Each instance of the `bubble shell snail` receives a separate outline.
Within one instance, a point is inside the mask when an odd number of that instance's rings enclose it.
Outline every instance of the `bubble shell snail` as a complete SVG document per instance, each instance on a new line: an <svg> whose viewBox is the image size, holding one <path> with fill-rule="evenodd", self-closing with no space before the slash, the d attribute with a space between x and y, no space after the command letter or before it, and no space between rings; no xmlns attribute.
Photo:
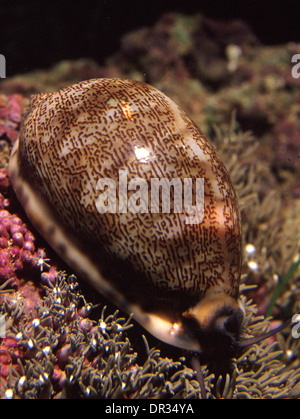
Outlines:
<svg viewBox="0 0 300 419"><path fill-rule="evenodd" d="M32 99L9 163L10 176L17 196L34 226L62 258L82 277L87 279L94 287L128 313L134 313L134 318L148 331L162 341L177 347L198 352L207 352L218 341L238 339L245 312L239 300L239 285L241 258L241 230L237 198L227 170L209 141L171 99L155 88L143 83L122 79L92 79L63 89L55 93L39 94ZM204 179L204 217L202 223L187 223L187 213L137 212L119 211L100 214L97 205L100 192L99 179L112 179L118 184L120 170L130 180L139 177L149 184L152 178Z"/></svg>

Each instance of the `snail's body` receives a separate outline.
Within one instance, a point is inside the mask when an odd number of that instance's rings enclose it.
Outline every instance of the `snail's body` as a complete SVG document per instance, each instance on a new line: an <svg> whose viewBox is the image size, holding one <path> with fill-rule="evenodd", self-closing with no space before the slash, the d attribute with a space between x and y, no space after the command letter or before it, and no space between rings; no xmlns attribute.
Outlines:
<svg viewBox="0 0 300 419"><path fill-rule="evenodd" d="M233 316L237 323L237 333L243 316L239 301L239 286L241 251L241 236L238 203L228 172L211 144L175 103L160 91L143 83L118 79L95 79L79 83L55 93L43 94L34 97L23 123L19 138L13 149L10 162L10 174L15 191L30 220L56 251L77 273L86 278L103 294L129 313L133 312L137 321L159 339L182 348L201 351L198 331L192 330L195 323L201 332L216 327L224 328L224 322ZM121 212L99 214L100 179L111 178L118 184L120 172L127 173L128 184L134 178L146 179L149 189L152 178L204 179L204 220L198 223L189 223L187 213L155 213L150 210L145 213Z"/></svg>

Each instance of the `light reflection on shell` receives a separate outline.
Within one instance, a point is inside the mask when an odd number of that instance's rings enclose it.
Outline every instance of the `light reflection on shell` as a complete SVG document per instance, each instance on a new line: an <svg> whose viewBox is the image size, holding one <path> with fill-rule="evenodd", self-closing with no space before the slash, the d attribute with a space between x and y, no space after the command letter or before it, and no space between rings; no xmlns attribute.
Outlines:
<svg viewBox="0 0 300 419"><path fill-rule="evenodd" d="M237 312L242 316L238 297L241 253L241 234L237 199L227 171L212 145L176 104L162 92L144 83L120 79L94 79L82 82L54 93L37 95L32 100L10 159L10 175L16 194L33 224L62 258L80 275L90 281L93 286L140 322L148 331L163 341L186 349L201 350L201 343L186 319L195 319L201 331L213 326L216 319ZM98 213L96 205L99 194L97 187L98 179L109 178L118 181L119 171L125 169L128 174L128 182L136 177L145 179L149 185L152 178L193 178L204 178L204 220L197 224L187 224L185 213Z"/></svg>

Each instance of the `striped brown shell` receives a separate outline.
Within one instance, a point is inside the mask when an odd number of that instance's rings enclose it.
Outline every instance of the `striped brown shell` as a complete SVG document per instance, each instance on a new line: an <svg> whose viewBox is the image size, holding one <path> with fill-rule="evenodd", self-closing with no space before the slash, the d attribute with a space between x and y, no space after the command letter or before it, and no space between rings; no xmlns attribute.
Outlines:
<svg viewBox="0 0 300 419"><path fill-rule="evenodd" d="M82 277L90 281L94 287L128 313L133 312L136 319L151 333L165 342L187 349L201 350L202 344L187 319L194 319L201 330L211 327L220 316L240 312L238 296L241 252L241 236L238 203L228 172L209 141L173 101L157 89L141 82L121 79L93 79L76 84L54 93L36 95L32 100L10 159L10 174L15 191L31 222L61 257ZM204 179L204 217L201 223L187 223L187 213L163 212L131 212L99 213L99 179L113 179L118 186L120 171L127 176L127 181L137 178L146 180L148 186L153 178Z"/></svg>

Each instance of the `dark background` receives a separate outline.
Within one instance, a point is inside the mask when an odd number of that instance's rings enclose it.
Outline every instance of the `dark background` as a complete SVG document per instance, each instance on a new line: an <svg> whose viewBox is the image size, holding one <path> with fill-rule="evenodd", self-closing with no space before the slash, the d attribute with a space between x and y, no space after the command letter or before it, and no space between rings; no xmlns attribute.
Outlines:
<svg viewBox="0 0 300 419"><path fill-rule="evenodd" d="M151 26L156 22L163 12L170 11L192 14L199 12L213 18L225 20L236 18L240 18L247 22L261 42L265 44L277 44L292 41L300 41L300 9L299 0L284 0L280 1L260 0L231 0L227 1L205 0L159 0L125 0L121 1L107 0L89 0L70 3L62 0L58 2L54 1L12 0L0 0L0 53L6 56L7 73L8 77L16 73L25 72L38 68L46 68L63 59L74 59L84 57L94 58L99 64L103 63L105 58L118 50L122 34L144 26Z"/></svg>

